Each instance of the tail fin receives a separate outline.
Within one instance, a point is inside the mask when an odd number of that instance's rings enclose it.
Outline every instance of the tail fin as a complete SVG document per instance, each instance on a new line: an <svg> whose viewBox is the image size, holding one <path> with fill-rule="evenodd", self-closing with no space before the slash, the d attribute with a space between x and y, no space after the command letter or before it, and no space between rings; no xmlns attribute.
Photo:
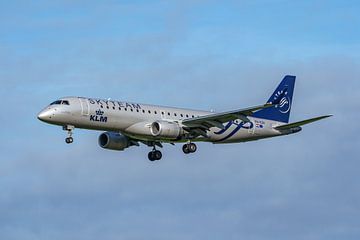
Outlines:
<svg viewBox="0 0 360 240"><path fill-rule="evenodd" d="M274 107L263 109L256 112L251 116L261 118L288 123L289 121L290 113L295 82L295 76L286 75L276 89L267 102L268 103L276 104Z"/></svg>

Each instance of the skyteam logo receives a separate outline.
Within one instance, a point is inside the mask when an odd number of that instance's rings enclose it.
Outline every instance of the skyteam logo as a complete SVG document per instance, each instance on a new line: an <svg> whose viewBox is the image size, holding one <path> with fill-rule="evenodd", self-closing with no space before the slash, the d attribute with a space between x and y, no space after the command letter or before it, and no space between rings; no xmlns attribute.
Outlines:
<svg viewBox="0 0 360 240"><path fill-rule="evenodd" d="M281 113L285 113L284 114L289 112L290 110L290 99L286 96L284 96L280 101L279 106L279 110Z"/></svg>
<svg viewBox="0 0 360 240"><path fill-rule="evenodd" d="M278 108L279 111L284 114L289 112L290 111L291 103L289 97L286 95L288 94L287 89L283 89L285 90L279 91L275 94L274 101L277 105L274 107Z"/></svg>

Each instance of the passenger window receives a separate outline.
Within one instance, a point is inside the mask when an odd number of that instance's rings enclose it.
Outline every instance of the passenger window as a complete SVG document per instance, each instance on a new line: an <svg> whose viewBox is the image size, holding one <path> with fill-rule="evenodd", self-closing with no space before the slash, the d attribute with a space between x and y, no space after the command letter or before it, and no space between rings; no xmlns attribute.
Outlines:
<svg viewBox="0 0 360 240"><path fill-rule="evenodd" d="M148 113L151 114L151 112L152 111L148 110Z"/></svg>
<svg viewBox="0 0 360 240"><path fill-rule="evenodd" d="M181 117L183 117L183 114L180 114Z"/></svg>
<svg viewBox="0 0 360 240"><path fill-rule="evenodd" d="M176 112L175 114L174 112L174 116L177 116Z"/></svg>
<svg viewBox="0 0 360 240"><path fill-rule="evenodd" d="M154 114L157 114L157 111L154 111Z"/></svg>
<svg viewBox="0 0 360 240"><path fill-rule="evenodd" d="M117 108L120 110L121 110L121 107Z"/></svg>
<svg viewBox="0 0 360 240"><path fill-rule="evenodd" d="M187 119L189 116L187 113L186 115Z"/></svg>
<svg viewBox="0 0 360 240"><path fill-rule="evenodd" d="M124 108L125 111L127 111L127 108Z"/></svg>
<svg viewBox="0 0 360 240"><path fill-rule="evenodd" d="M131 108L130 111L133 112L133 108Z"/></svg>
<svg viewBox="0 0 360 240"><path fill-rule="evenodd" d="M145 110L142 110L143 113L145 113Z"/></svg>
<svg viewBox="0 0 360 240"><path fill-rule="evenodd" d="M115 110L115 107L113 105L113 110Z"/></svg>
<svg viewBox="0 0 360 240"><path fill-rule="evenodd" d="M100 105L101 108L104 108L102 107L104 106Z"/></svg>
<svg viewBox="0 0 360 240"><path fill-rule="evenodd" d="M137 112L139 112L139 109L136 109Z"/></svg>
<svg viewBox="0 0 360 240"><path fill-rule="evenodd" d="M106 106L107 109L109 109L109 106Z"/></svg>
<svg viewBox="0 0 360 240"><path fill-rule="evenodd" d="M168 112L168 116L170 116L170 112Z"/></svg>

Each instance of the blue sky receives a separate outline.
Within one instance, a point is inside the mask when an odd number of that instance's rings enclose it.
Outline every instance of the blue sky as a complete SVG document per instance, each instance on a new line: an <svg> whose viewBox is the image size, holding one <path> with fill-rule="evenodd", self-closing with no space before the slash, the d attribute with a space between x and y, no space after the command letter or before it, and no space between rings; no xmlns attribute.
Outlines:
<svg viewBox="0 0 360 240"><path fill-rule="evenodd" d="M167 239L352 239L360 239L360 227L358 161L360 140L358 131L360 93L360 22L358 1L265 1L22 1L0 2L0 75L3 110L0 120L3 124L0 148L2 154L0 165L0 239ZM295 74L297 78L291 120L295 121L331 112L335 117L307 126L301 134L251 143L224 145L199 144L197 155L183 156L180 146L164 146L162 162L150 163L146 158L148 147L131 148L123 152L106 151L97 146L97 138L100 132L75 130L75 144L68 146L64 143L65 133L58 127L43 124L36 119L37 113L46 105L60 96L79 95L202 109L228 110L264 103L285 74Z"/></svg>

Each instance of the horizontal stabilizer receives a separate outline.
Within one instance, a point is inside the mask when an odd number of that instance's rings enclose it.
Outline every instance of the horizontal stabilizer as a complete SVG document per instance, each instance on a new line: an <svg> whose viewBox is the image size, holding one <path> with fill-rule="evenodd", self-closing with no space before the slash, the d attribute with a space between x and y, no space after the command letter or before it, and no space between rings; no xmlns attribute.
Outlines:
<svg viewBox="0 0 360 240"><path fill-rule="evenodd" d="M282 125L274 128L277 130L285 130L294 128L299 127L303 125L304 125L327 118L333 116L331 115L326 115L322 116L305 120L288 124Z"/></svg>

